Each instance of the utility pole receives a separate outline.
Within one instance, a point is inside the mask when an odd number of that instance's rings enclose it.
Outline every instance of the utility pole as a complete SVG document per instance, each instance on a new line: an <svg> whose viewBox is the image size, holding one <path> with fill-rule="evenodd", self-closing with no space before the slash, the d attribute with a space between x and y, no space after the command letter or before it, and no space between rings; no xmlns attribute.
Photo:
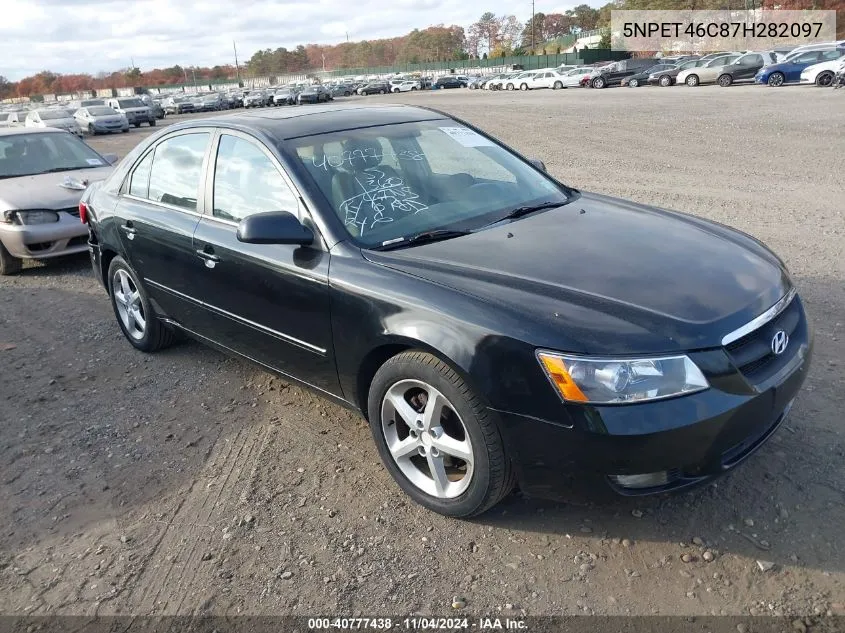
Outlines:
<svg viewBox="0 0 845 633"><path fill-rule="evenodd" d="M535 0L532 0L532 6L531 29L531 54L533 55L535 51Z"/></svg>
<svg viewBox="0 0 845 633"><path fill-rule="evenodd" d="M241 83L239 69L236 44L233 39L233 45L234 55L236 70L236 77L239 87L241 87Z"/></svg>
<svg viewBox="0 0 845 633"><path fill-rule="evenodd" d="M349 40L349 35L347 30L346 32L346 41L348 44Z"/></svg>

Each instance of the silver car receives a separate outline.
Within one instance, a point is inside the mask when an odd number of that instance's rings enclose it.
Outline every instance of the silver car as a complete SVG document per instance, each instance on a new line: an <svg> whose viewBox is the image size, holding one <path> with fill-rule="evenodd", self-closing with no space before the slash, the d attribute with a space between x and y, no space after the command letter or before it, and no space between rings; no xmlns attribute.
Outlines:
<svg viewBox="0 0 845 633"><path fill-rule="evenodd" d="M90 182L103 179L112 171L112 164L117 161L117 155L100 155L76 137L64 131L46 128L0 128L0 275L10 275L20 271L23 259L45 259L63 255L87 251L87 226L80 221L78 204L84 190Z"/></svg>
<svg viewBox="0 0 845 633"><path fill-rule="evenodd" d="M81 129L89 134L94 135L103 133L120 132L129 132L129 123L127 117L111 108L106 106L91 106L79 108L74 114L74 117Z"/></svg>
<svg viewBox="0 0 845 633"><path fill-rule="evenodd" d="M51 128L60 129L71 133L81 138L82 132L79 126L70 111L60 108L45 108L30 111L27 115L25 121L25 127L30 128Z"/></svg>

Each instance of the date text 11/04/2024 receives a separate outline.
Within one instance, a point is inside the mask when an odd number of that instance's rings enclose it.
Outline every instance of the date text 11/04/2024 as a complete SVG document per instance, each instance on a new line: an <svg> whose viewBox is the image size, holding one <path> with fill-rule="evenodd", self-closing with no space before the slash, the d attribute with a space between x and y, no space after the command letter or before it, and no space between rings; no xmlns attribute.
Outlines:
<svg viewBox="0 0 845 633"><path fill-rule="evenodd" d="M403 618L365 618L361 617L349 618L309 618L307 625L309 630L430 630L525 630L529 627L524 619L507 617L452 618L415 616Z"/></svg>

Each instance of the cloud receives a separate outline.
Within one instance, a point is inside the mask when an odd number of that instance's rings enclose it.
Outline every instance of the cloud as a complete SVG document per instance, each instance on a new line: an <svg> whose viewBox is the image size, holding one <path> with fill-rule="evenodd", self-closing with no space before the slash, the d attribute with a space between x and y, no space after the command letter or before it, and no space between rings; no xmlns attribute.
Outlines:
<svg viewBox="0 0 845 633"><path fill-rule="evenodd" d="M257 50L312 43L333 44L345 41L348 32L350 41L400 36L414 29L439 24L468 26L486 10L498 8L488 0L469 0L459 3L442 0L359 0L355 4L338 0L240 0L236 3L210 0L3 0L3 18L0 22L0 73L12 81L45 70L64 73L111 71L129 67L133 62L143 70L172 66L209 66L233 63L232 41L237 42L239 59L244 62ZM507 6L522 21L531 16L528 1ZM537 0L535 10L548 12L560 5L552 0Z"/></svg>

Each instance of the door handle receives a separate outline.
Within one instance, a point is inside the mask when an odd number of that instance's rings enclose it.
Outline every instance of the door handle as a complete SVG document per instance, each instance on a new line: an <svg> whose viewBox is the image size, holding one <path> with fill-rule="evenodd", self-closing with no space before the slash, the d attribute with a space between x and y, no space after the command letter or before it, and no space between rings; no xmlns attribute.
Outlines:
<svg viewBox="0 0 845 633"><path fill-rule="evenodd" d="M136 231L132 222L133 221L128 221L120 227L127 235L127 239L133 240L135 235Z"/></svg>
<svg viewBox="0 0 845 633"><path fill-rule="evenodd" d="M205 261L205 266L208 268L213 269L220 260L220 257L216 256L213 251L210 247L205 247L204 249L200 249L196 251L198 256Z"/></svg>

